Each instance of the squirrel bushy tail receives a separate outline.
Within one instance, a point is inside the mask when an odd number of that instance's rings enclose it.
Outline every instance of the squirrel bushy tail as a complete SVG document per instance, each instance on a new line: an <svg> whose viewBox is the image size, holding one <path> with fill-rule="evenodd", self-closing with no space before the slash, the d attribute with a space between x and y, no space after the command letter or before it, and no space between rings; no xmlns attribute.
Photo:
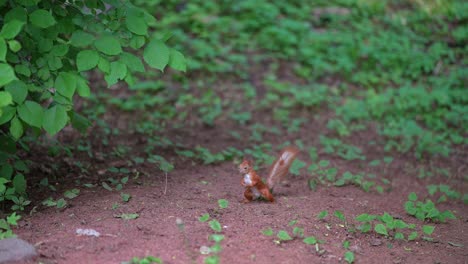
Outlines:
<svg viewBox="0 0 468 264"><path fill-rule="evenodd" d="M271 165L267 179L267 184L271 192L275 186L279 183L284 180L285 176L289 173L289 169L299 152L299 149L293 146L290 146L283 149L280 155L275 162Z"/></svg>

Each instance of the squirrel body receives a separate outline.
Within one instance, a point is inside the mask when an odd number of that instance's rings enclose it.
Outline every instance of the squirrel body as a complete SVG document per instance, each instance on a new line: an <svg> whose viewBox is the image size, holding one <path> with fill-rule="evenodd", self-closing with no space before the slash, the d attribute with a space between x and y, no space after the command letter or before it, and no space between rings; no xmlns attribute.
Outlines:
<svg viewBox="0 0 468 264"><path fill-rule="evenodd" d="M253 168L253 162L245 158L239 166L239 171L244 175L241 181L241 185L245 187L244 198L245 196L244 202L246 203L258 198L262 197L271 202L275 202L272 193L274 186L282 181L289 171L291 165L300 151L294 147L286 147L281 153L274 163L271 165L267 179L267 183L264 183L260 177Z"/></svg>

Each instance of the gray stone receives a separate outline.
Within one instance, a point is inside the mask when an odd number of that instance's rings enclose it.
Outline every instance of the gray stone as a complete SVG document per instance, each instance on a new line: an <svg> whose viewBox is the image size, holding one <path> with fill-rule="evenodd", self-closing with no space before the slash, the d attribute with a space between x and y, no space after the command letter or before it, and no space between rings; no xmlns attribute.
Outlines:
<svg viewBox="0 0 468 264"><path fill-rule="evenodd" d="M0 240L0 263L5 263L9 262L29 259L35 257L37 254L34 246L30 244L23 240L16 238L9 238Z"/></svg>

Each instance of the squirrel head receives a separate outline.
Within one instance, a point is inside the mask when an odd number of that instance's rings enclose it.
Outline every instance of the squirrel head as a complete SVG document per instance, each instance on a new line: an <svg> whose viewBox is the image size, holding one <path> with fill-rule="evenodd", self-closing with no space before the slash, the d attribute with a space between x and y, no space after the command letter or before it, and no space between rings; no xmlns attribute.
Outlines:
<svg viewBox="0 0 468 264"><path fill-rule="evenodd" d="M243 163L240 163L238 167L240 172L243 174L247 174L248 173L252 170L253 166L253 161L249 160L251 159L244 158L242 162Z"/></svg>

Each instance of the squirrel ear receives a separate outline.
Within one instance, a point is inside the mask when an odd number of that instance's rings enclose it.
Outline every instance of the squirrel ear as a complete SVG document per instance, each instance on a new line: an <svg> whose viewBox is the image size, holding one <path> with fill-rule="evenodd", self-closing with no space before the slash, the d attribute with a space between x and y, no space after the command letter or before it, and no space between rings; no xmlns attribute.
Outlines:
<svg viewBox="0 0 468 264"><path fill-rule="evenodd" d="M243 161L244 162L245 162L250 165L253 164L253 160L249 157L244 156Z"/></svg>

